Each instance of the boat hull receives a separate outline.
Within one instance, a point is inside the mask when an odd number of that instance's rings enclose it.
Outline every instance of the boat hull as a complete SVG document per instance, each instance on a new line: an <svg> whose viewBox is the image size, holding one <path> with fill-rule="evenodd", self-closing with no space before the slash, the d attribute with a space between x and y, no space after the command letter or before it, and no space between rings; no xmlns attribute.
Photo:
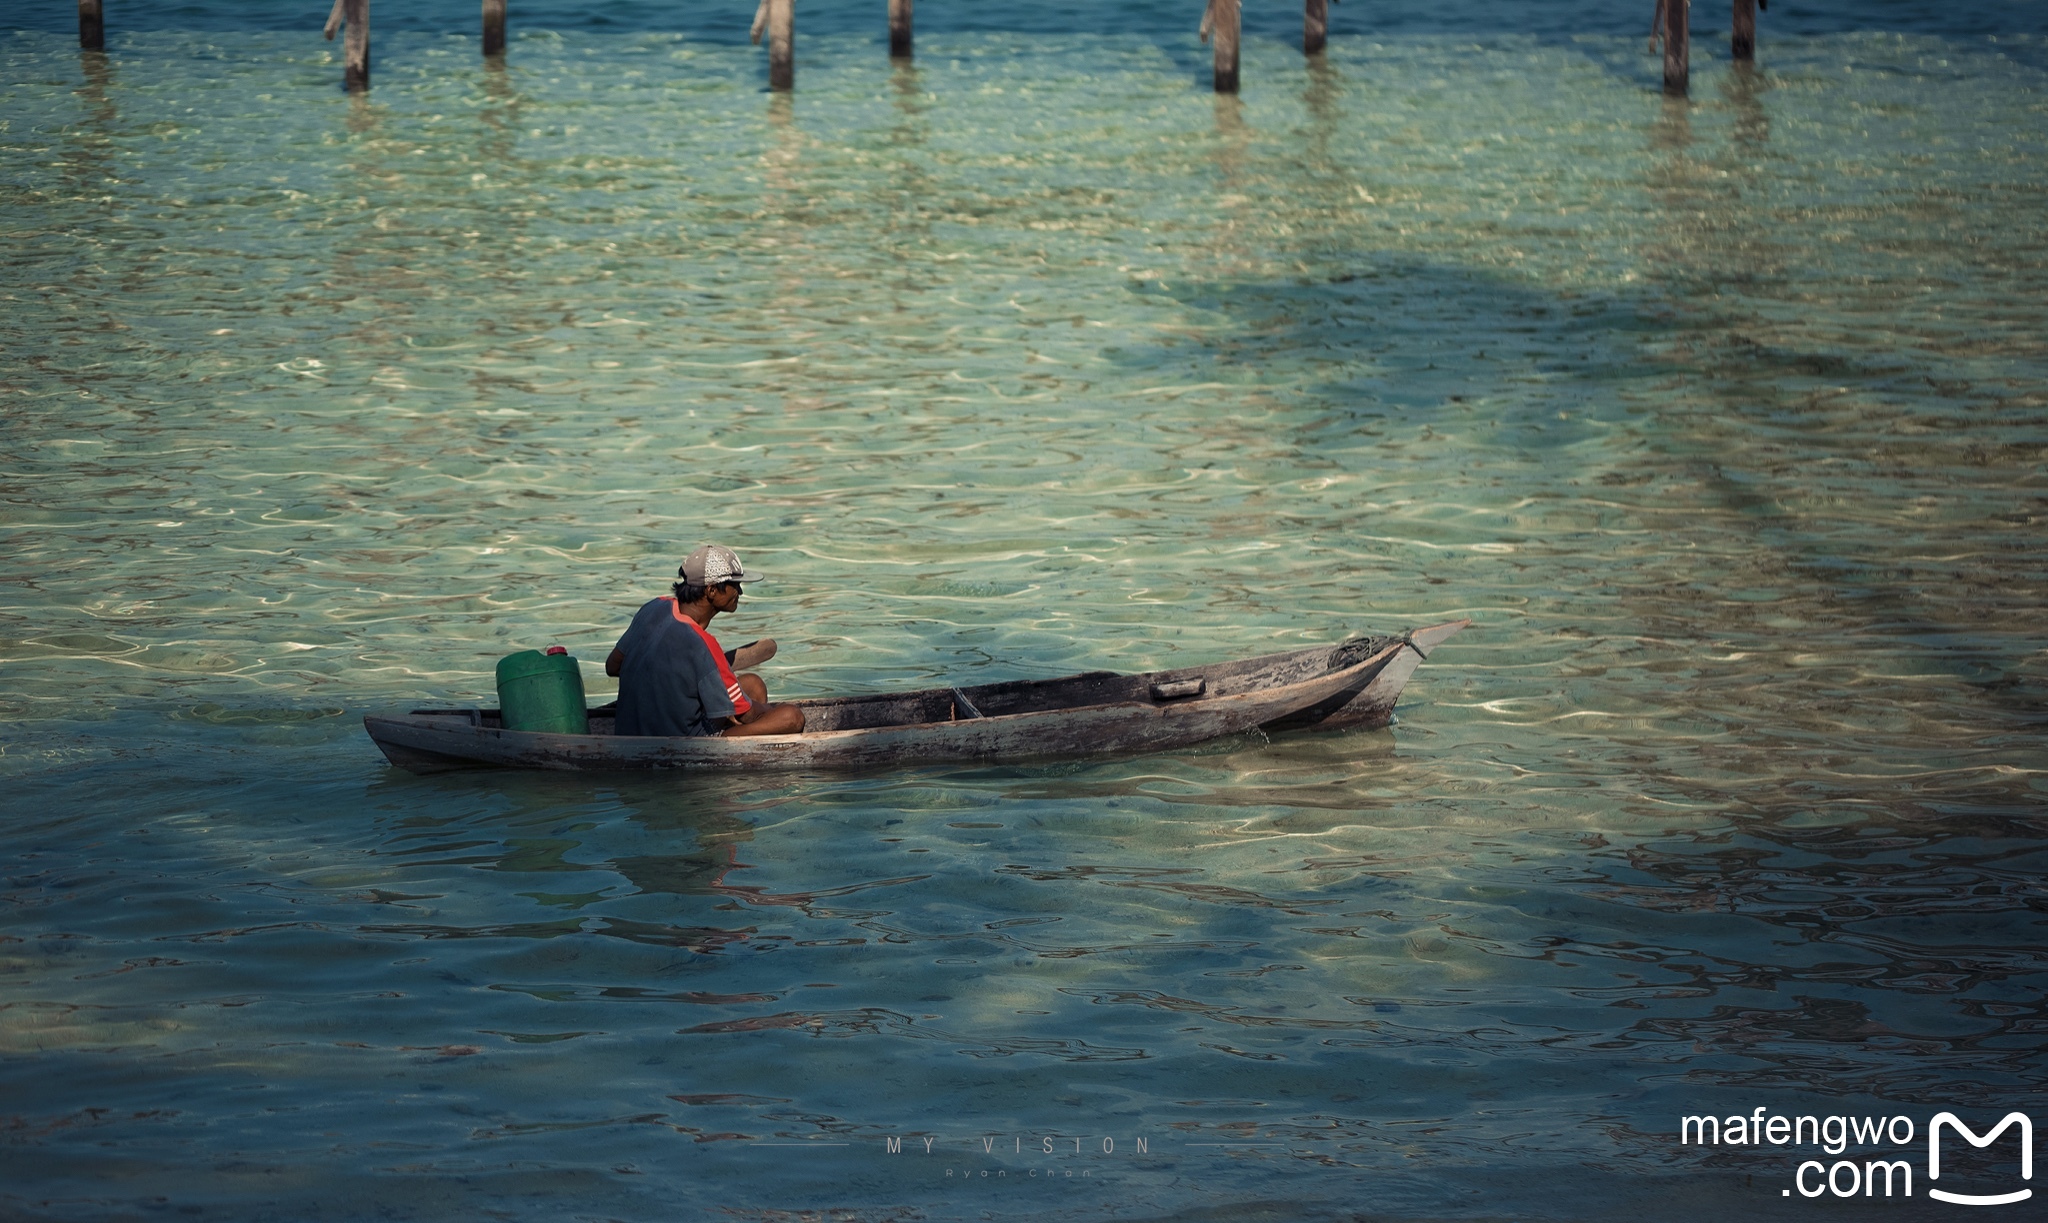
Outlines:
<svg viewBox="0 0 2048 1223"><path fill-rule="evenodd" d="M418 773L485 767L586 771L670 769L860 769L912 763L977 762L1149 753L1263 728L1385 726L1400 690L1430 649L1469 622L1457 621L1397 637L1362 640L1234 662L1134 675L1092 673L1049 680L797 702L807 713L807 730L799 735L738 737L642 737L613 735L607 709L592 710L592 735L504 730L491 710L427 710L365 717L365 728L392 764Z"/></svg>

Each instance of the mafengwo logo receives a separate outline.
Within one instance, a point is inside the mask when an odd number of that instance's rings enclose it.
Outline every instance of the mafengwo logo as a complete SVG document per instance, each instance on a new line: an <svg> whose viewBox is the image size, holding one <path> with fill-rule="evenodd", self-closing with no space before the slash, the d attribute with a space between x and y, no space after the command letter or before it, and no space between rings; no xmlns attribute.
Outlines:
<svg viewBox="0 0 2048 1223"><path fill-rule="evenodd" d="M1920 1129L1910 1117L1767 1116L1761 1106L1751 1114L1725 1117L1689 1116L1681 1118L1681 1145L1799 1146L1811 1143L1831 1155L1842 1155L1850 1145L1911 1147ZM1997 1206L2030 1200L2033 1190L2023 1186L1996 1193L1965 1193L1934 1187L1942 1175L1944 1134L1958 1138L1976 1150L1989 1148L2010 1130L2016 1130L2019 1181L2032 1180L2034 1139L2032 1119L2018 1111L2009 1112L1981 1136L1952 1111L1936 1114L1926 1127L1926 1196L1956 1205ZM1793 1187L1781 1190L1781 1195L1817 1198L1827 1194L1837 1198L1914 1196L1914 1168L1907 1159L1801 1161L1793 1172ZM2010 1176L2010 1165L2000 1160L1985 1176Z"/></svg>
<svg viewBox="0 0 2048 1223"><path fill-rule="evenodd" d="M2030 1117L2016 1111L2008 1114L1987 1134L1981 1138L1951 1112L1936 1114L1929 1127L1928 1173L1930 1181L1939 1180L1941 1149L1940 1143L1943 1125L1948 1125L1975 1148L1989 1147L2008 1127L2019 1126L2020 1156L2020 1179L2031 1180L2033 1172L2033 1129ZM2031 1197L2030 1187L1995 1195L1969 1195L1952 1193L1930 1187L1929 1196L1947 1202L1970 1205L1997 1205L2024 1201Z"/></svg>

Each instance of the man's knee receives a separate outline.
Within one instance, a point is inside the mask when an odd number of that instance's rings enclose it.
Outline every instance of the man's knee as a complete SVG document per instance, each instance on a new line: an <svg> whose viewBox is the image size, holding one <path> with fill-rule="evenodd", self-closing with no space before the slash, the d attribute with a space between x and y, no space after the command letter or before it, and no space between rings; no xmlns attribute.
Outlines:
<svg viewBox="0 0 2048 1223"><path fill-rule="evenodd" d="M741 690L747 697L750 703L758 707L768 704L767 688L764 681L755 673L741 673L736 678Z"/></svg>

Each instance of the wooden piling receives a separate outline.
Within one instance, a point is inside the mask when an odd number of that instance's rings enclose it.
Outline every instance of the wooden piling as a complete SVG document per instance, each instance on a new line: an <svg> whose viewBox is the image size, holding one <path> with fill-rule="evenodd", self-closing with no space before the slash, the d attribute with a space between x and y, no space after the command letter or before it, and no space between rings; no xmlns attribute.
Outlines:
<svg viewBox="0 0 2048 1223"><path fill-rule="evenodd" d="M81 49L99 51L104 49L104 28L102 0L78 0L79 28L79 41Z"/></svg>
<svg viewBox="0 0 2048 1223"><path fill-rule="evenodd" d="M1237 93L1239 88L1239 49L1241 38L1241 0L1209 0L1199 31L1201 41L1213 43L1213 68L1214 90L1218 93Z"/></svg>
<svg viewBox="0 0 2048 1223"><path fill-rule="evenodd" d="M1219 7L1224 10L1215 33L1214 86L1216 91L1235 94L1239 89L1241 28L1241 0L1219 0Z"/></svg>
<svg viewBox="0 0 2048 1223"><path fill-rule="evenodd" d="M1321 54L1326 49L1328 24L1328 0L1305 0L1304 15L1303 44L1304 54L1310 56Z"/></svg>
<svg viewBox="0 0 2048 1223"><path fill-rule="evenodd" d="M1663 0L1662 8L1665 16L1663 68L1663 89L1668 96L1686 97L1689 89L1689 0Z"/></svg>
<svg viewBox="0 0 2048 1223"><path fill-rule="evenodd" d="M506 0L482 0L482 54L487 57L502 55L505 49L506 27Z"/></svg>
<svg viewBox="0 0 2048 1223"><path fill-rule="evenodd" d="M772 91L786 91L793 88L794 71L793 52L793 0L761 0L750 33L751 41L758 45L765 30L769 39L769 86Z"/></svg>
<svg viewBox="0 0 2048 1223"><path fill-rule="evenodd" d="M888 0L890 51L891 58L907 59L913 57L913 0Z"/></svg>
<svg viewBox="0 0 2048 1223"><path fill-rule="evenodd" d="M794 71L793 52L793 14L794 0L769 0L770 13L769 28L769 82L771 90L793 90Z"/></svg>
<svg viewBox="0 0 2048 1223"><path fill-rule="evenodd" d="M1757 0L1733 0L1733 15L1731 49L1733 59L1737 61L1753 61L1755 50Z"/></svg>
<svg viewBox="0 0 2048 1223"><path fill-rule="evenodd" d="M368 90L370 82L369 0L342 0L344 35L344 88L350 92Z"/></svg>

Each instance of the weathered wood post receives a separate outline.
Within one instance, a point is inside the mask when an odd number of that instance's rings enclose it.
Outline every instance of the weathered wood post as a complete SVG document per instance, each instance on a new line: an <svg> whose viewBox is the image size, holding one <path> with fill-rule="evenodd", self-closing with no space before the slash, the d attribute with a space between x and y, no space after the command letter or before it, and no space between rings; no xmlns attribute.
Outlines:
<svg viewBox="0 0 2048 1223"><path fill-rule="evenodd" d="M793 57L793 14L794 0L769 0L770 12L769 50L770 68L770 89L786 91L793 89L794 68Z"/></svg>
<svg viewBox="0 0 2048 1223"><path fill-rule="evenodd" d="M1305 55L1313 56L1322 53L1326 48L1328 24L1328 5L1331 0L1305 0L1304 16L1303 49Z"/></svg>
<svg viewBox="0 0 2048 1223"><path fill-rule="evenodd" d="M78 0L79 26L79 40L81 49L98 51L104 49L104 28L102 0Z"/></svg>
<svg viewBox="0 0 2048 1223"><path fill-rule="evenodd" d="M487 57L502 55L505 49L506 9L506 0L482 0L482 54Z"/></svg>
<svg viewBox="0 0 2048 1223"><path fill-rule="evenodd" d="M911 58L913 54L913 0L889 0L888 9L889 18L890 56L894 58Z"/></svg>
<svg viewBox="0 0 2048 1223"><path fill-rule="evenodd" d="M1665 18L1664 28L1663 87L1666 95L1682 97L1687 95L1689 87L1689 0L1662 0L1662 8Z"/></svg>
<svg viewBox="0 0 2048 1223"><path fill-rule="evenodd" d="M1213 67L1214 89L1216 93L1237 93L1239 88L1239 49L1241 38L1241 0L1210 0L1199 29L1201 42L1213 42Z"/></svg>
<svg viewBox="0 0 2048 1223"><path fill-rule="evenodd" d="M344 89L351 92L368 89L370 64L368 0L334 0L322 35L331 42L340 28L346 27L344 42Z"/></svg>
<svg viewBox="0 0 2048 1223"><path fill-rule="evenodd" d="M1732 58L1737 61L1754 61L1758 0L1733 0L1733 15L1731 48Z"/></svg>
<svg viewBox="0 0 2048 1223"><path fill-rule="evenodd" d="M758 45L765 28L769 38L769 86L772 91L787 91L793 88L794 69L793 56L793 0L761 0L750 33L751 41Z"/></svg>

